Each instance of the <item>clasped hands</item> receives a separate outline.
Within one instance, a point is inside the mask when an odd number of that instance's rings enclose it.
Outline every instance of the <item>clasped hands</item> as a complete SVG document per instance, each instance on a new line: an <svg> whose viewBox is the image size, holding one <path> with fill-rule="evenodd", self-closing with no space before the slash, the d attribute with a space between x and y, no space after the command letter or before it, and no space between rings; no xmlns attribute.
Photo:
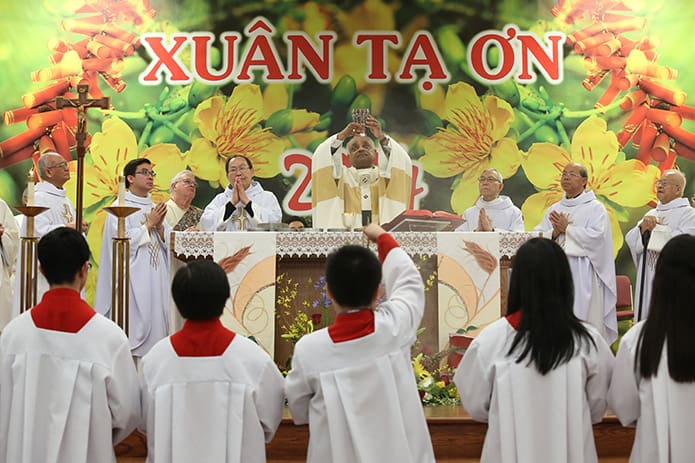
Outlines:
<svg viewBox="0 0 695 463"><path fill-rule="evenodd" d="M656 225L661 224L661 220L654 216L648 216L650 215L644 217L640 225L639 226L641 234L643 234L648 231L652 231L656 226Z"/></svg>
<svg viewBox="0 0 695 463"><path fill-rule="evenodd" d="M245 207L250 201L246 193L244 186L242 185L241 178L237 177L234 182L232 186L232 195L231 202L234 207L241 201Z"/></svg>
<svg viewBox="0 0 695 463"><path fill-rule="evenodd" d="M567 214L562 213L555 211L551 211L548 218L553 228L552 236L555 238L559 235L566 232L567 227L569 223Z"/></svg>

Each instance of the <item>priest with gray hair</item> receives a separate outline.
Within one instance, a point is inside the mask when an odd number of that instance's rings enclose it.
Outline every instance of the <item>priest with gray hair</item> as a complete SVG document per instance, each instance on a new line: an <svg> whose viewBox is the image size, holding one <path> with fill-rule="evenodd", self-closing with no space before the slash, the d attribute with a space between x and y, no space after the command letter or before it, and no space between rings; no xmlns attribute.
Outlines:
<svg viewBox="0 0 695 463"><path fill-rule="evenodd" d="M191 204L197 192L197 185L195 176L191 170L182 170L173 177L170 183L170 199L165 203L167 207L167 212L165 219L171 227L173 231L199 231L198 225L203 210Z"/></svg>

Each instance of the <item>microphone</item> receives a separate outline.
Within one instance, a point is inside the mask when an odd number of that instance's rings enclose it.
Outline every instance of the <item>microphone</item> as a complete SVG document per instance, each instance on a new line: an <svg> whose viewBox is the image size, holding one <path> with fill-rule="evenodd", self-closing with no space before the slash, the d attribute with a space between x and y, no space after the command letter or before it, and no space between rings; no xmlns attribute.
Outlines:
<svg viewBox="0 0 695 463"><path fill-rule="evenodd" d="M641 237L643 246L646 248L647 245L650 239L651 234L651 230L646 230L646 231L642 233Z"/></svg>

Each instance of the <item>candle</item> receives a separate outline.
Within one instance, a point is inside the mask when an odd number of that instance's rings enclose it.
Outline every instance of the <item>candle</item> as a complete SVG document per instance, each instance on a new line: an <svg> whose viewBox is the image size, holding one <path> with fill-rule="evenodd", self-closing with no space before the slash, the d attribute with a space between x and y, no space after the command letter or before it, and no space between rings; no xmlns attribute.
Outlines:
<svg viewBox="0 0 695 463"><path fill-rule="evenodd" d="M118 206L124 206L125 188L125 178L123 175L119 176L118 187L118 197L117 195L118 201Z"/></svg>
<svg viewBox="0 0 695 463"><path fill-rule="evenodd" d="M34 204L34 200L35 186L34 179L33 170L30 170L27 177L27 205L29 206L33 206Z"/></svg>

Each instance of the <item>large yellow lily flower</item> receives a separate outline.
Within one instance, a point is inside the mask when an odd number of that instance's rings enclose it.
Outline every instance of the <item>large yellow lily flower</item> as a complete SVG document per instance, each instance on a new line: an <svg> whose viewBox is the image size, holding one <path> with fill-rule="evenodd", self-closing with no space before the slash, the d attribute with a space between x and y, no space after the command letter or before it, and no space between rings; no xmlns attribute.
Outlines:
<svg viewBox="0 0 695 463"><path fill-rule="evenodd" d="M224 166L230 155L239 154L248 157L252 162L256 176L263 178L274 177L280 173L279 159L284 147L283 141L271 132L269 128L261 128L260 124L264 117L263 100L259 87L254 84L242 84L235 87L230 97L214 96L197 105L194 118L202 137L193 141L189 153L189 165L196 176L215 184L227 185L227 178Z"/></svg>
<svg viewBox="0 0 695 463"><path fill-rule="evenodd" d="M522 210L527 228L532 229L541 221L547 208L562 198L564 194L560 182L561 173L568 163L575 162L585 166L588 172L587 189L593 190L597 198L605 206L610 219L612 231L614 256L623 245L623 235L619 222L626 222L630 216L624 208L632 208L641 207L655 200L655 183L661 174L658 168L635 159L625 160L625 155L621 152L615 133L607 130L605 120L592 116L581 123L573 135L569 154L559 146L548 143L533 143L522 163L523 168L529 181L540 191L528 197L522 206Z"/></svg>
<svg viewBox="0 0 695 463"><path fill-rule="evenodd" d="M471 85L459 82L449 87L446 94L444 118L449 124L424 142L425 155L419 159L425 170L436 177L444 178L460 175L460 180L454 188L451 198L451 205L454 211L460 214L474 203L479 195L477 180L481 172L488 168L496 168L505 179L515 174L521 162L521 155L513 139L506 137L514 116L512 108L507 102L495 96L487 95L481 100Z"/></svg>

